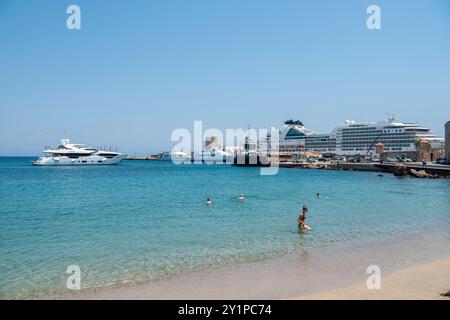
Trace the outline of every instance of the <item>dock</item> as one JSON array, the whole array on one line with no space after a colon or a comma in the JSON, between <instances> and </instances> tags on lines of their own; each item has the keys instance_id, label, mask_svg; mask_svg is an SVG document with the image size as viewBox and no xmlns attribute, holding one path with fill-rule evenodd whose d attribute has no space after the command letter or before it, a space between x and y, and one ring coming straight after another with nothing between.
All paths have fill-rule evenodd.
<instances>
[{"instance_id":1,"label":"dock","mask_svg":"<svg viewBox=\"0 0 450 320\"><path fill-rule=\"evenodd\" d=\"M132 157L128 157L123 160L153 160L157 159L155 157L137 156L130 156Z\"/></svg>"}]
</instances>

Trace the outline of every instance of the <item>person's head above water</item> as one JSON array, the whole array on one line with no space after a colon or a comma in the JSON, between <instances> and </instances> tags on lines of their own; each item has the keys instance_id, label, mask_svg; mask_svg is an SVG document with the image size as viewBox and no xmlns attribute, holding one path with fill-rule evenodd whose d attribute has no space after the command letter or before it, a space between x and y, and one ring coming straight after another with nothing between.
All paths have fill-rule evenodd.
<instances>
[{"instance_id":1,"label":"person's head above water","mask_svg":"<svg viewBox=\"0 0 450 320\"><path fill-rule=\"evenodd\" d=\"M240 199L243 199L244 197L243 193L242 195L241 193L239 196Z\"/></svg>"},{"instance_id":2,"label":"person's head above water","mask_svg":"<svg viewBox=\"0 0 450 320\"><path fill-rule=\"evenodd\" d=\"M307 210L308 209L307 205L303 205L303 209L305 210L306 209Z\"/></svg>"}]
</instances>

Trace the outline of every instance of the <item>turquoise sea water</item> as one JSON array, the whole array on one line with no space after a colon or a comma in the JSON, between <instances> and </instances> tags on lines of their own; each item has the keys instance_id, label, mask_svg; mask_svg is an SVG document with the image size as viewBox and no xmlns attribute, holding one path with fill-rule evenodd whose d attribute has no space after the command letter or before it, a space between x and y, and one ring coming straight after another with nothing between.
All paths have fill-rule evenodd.
<instances>
[{"instance_id":1,"label":"turquoise sea water","mask_svg":"<svg viewBox=\"0 0 450 320\"><path fill-rule=\"evenodd\" d=\"M450 180L396 178L388 174L378 178L377 173L282 169L274 176L260 176L258 168L243 168L224 165L178 165L152 161L126 161L117 166L73 167L33 167L30 162L33 158L0 158L0 298L23 298L65 292L68 265L77 265L81 268L83 288L92 288L115 284L149 280L233 262L255 260L281 254L304 247L313 248L347 242L361 243L395 235L407 235L430 230L450 231ZM309 206L308 223L314 231L307 234L298 233L296 219L303 203ZM204 205L206 197L212 197L212 206ZM245 201L237 200L241 192L247 197ZM322 194L319 200L315 196L318 191Z\"/></svg>"}]
</instances>

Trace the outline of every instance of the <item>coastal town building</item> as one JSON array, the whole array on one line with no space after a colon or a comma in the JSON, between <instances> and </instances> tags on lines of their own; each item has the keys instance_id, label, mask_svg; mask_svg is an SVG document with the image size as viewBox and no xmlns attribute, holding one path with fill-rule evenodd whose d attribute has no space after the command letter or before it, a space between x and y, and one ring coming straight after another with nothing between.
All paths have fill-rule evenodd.
<instances>
[{"instance_id":1,"label":"coastal town building","mask_svg":"<svg viewBox=\"0 0 450 320\"><path fill-rule=\"evenodd\" d=\"M222 148L222 146L218 137L215 136L205 137L204 148L205 149L203 150L208 151L215 149L221 150Z\"/></svg>"},{"instance_id":2,"label":"coastal town building","mask_svg":"<svg viewBox=\"0 0 450 320\"><path fill-rule=\"evenodd\" d=\"M446 125L445 123L445 151L447 159L450 159L450 121L447 121Z\"/></svg>"}]
</instances>

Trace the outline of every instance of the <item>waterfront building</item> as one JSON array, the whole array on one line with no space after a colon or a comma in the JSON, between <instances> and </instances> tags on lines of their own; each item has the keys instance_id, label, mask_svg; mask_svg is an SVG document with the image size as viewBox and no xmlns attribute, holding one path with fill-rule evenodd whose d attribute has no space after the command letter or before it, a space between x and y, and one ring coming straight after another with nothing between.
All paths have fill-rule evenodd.
<instances>
[{"instance_id":1,"label":"waterfront building","mask_svg":"<svg viewBox=\"0 0 450 320\"><path fill-rule=\"evenodd\" d=\"M222 146L220 141L218 137L214 136L209 136L211 137L206 137L205 140L204 151L209 151L215 149L222 149Z\"/></svg>"},{"instance_id":2,"label":"waterfront building","mask_svg":"<svg viewBox=\"0 0 450 320\"><path fill-rule=\"evenodd\" d=\"M383 153L384 153L384 144L381 142L379 142L375 144L375 154L380 155Z\"/></svg>"},{"instance_id":3,"label":"waterfront building","mask_svg":"<svg viewBox=\"0 0 450 320\"><path fill-rule=\"evenodd\" d=\"M446 121L448 122L445 125L445 152L448 160L449 158L450 160L450 121Z\"/></svg>"}]
</instances>

